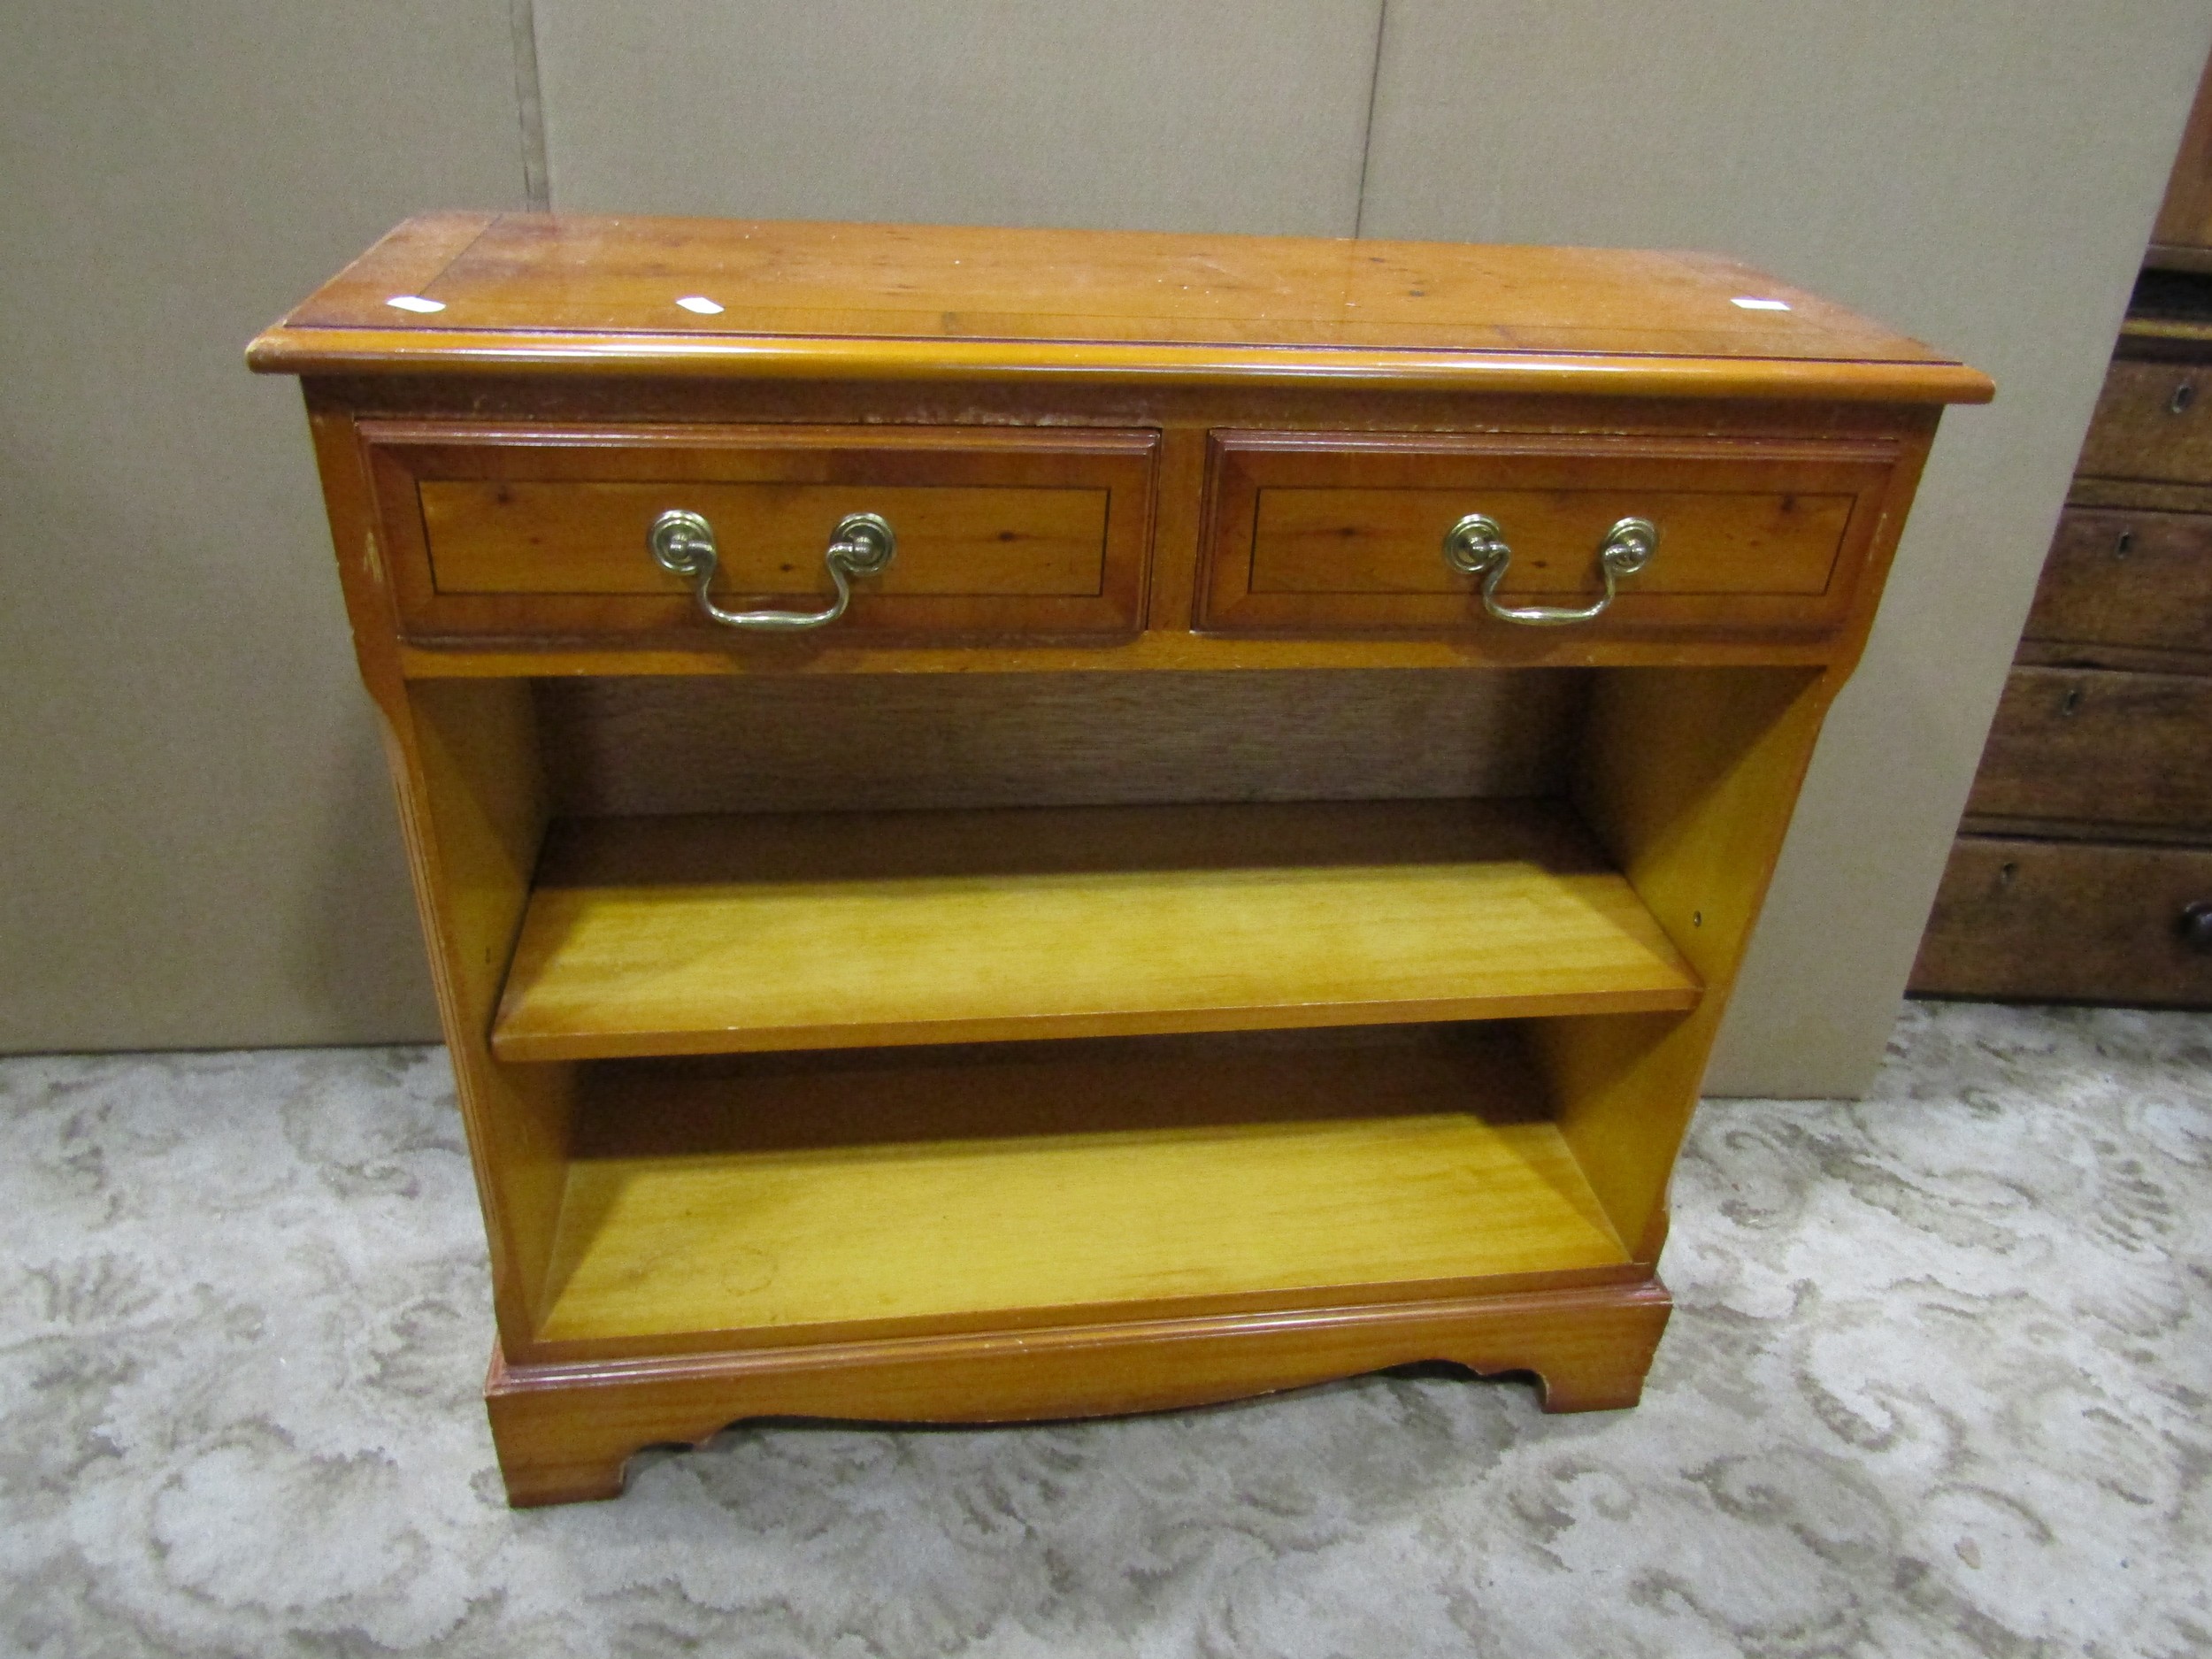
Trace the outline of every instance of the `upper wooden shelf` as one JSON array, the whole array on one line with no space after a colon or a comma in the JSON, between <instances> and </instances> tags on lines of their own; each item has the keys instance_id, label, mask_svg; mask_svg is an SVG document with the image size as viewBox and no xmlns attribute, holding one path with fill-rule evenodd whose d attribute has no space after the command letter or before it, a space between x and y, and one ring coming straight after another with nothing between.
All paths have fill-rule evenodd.
<instances>
[{"instance_id":1,"label":"upper wooden shelf","mask_svg":"<svg viewBox=\"0 0 2212 1659\"><path fill-rule=\"evenodd\" d=\"M349 370L895 378L1068 375L1097 380L1277 380L1475 389L1980 403L1993 394L1987 378L1927 347L1734 262L1693 253L1138 233L445 213L407 222L252 344L248 360L260 371L324 374Z\"/></svg>"},{"instance_id":2,"label":"upper wooden shelf","mask_svg":"<svg viewBox=\"0 0 2212 1659\"><path fill-rule=\"evenodd\" d=\"M1555 803L1455 801L588 819L557 824L541 861L491 1036L499 1058L525 1061L1687 1010L1700 998L1701 981L1569 810Z\"/></svg>"}]
</instances>

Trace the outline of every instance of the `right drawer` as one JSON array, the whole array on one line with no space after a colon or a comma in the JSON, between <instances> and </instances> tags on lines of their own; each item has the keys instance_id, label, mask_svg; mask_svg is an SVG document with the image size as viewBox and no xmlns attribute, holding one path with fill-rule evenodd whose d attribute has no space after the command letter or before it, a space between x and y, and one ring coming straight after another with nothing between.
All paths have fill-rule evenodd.
<instances>
[{"instance_id":1,"label":"right drawer","mask_svg":"<svg viewBox=\"0 0 2212 1659\"><path fill-rule=\"evenodd\" d=\"M1957 840L1910 982L1915 993L2187 1006L2212 1006L2212 851L2193 849L2019 840L1968 835Z\"/></svg>"},{"instance_id":2,"label":"right drawer","mask_svg":"<svg viewBox=\"0 0 2212 1659\"><path fill-rule=\"evenodd\" d=\"M1894 447L1878 442L1224 431L1212 434L1199 626L1214 631L1348 632L1493 629L1574 620L1594 633L1813 632L1833 626L1847 614L1860 570L1880 533L1898 459ZM1657 538L1640 570L1615 574L1609 603L1600 551L1625 520L1649 524ZM1456 527L1479 516L1505 555L1479 572L1455 565L1446 548Z\"/></svg>"},{"instance_id":3,"label":"right drawer","mask_svg":"<svg viewBox=\"0 0 2212 1659\"><path fill-rule=\"evenodd\" d=\"M2212 826L2212 677L2017 666L2008 677L1968 803L1969 816L2174 826Z\"/></svg>"}]
</instances>

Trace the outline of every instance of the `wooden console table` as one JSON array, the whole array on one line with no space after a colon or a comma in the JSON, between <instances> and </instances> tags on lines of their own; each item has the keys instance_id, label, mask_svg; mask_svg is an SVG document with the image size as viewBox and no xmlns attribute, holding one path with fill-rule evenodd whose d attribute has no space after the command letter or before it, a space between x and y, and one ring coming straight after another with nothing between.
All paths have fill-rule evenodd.
<instances>
[{"instance_id":1,"label":"wooden console table","mask_svg":"<svg viewBox=\"0 0 2212 1659\"><path fill-rule=\"evenodd\" d=\"M1657 1276L1668 1176L1823 713L1859 655L1941 404L1992 395L1973 370L1740 266L1688 255L1233 238L448 214L405 224L251 346L254 368L302 375L362 672L381 713L489 1236L498 1337L487 1400L513 1502L614 1495L632 1453L760 1415L978 1422L1121 1412L1220 1400L1426 1359L1537 1374L1553 1410L1632 1404L1670 1307Z\"/></svg>"}]
</instances>

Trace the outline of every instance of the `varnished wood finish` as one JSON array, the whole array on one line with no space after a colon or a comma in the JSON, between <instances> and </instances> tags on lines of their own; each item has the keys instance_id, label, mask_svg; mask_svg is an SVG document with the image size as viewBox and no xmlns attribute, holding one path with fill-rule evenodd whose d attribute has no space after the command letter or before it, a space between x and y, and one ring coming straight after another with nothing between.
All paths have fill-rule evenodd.
<instances>
[{"instance_id":1,"label":"varnished wood finish","mask_svg":"<svg viewBox=\"0 0 2212 1659\"><path fill-rule=\"evenodd\" d=\"M2108 819L2055 818L1996 814L1970 813L1961 818L1962 835L2105 841L2128 844L2212 845L2212 827L2193 820L2171 823L2143 822L2116 822Z\"/></svg>"},{"instance_id":2,"label":"varnished wood finish","mask_svg":"<svg viewBox=\"0 0 2212 1659\"><path fill-rule=\"evenodd\" d=\"M2024 632L2033 641L2185 651L2212 657L2212 515L2075 506L2062 515Z\"/></svg>"},{"instance_id":3,"label":"varnished wood finish","mask_svg":"<svg viewBox=\"0 0 2212 1659\"><path fill-rule=\"evenodd\" d=\"M2212 487L2153 480L2108 479L2077 474L2069 490L2069 508L2116 509L2131 512L2189 514L2212 512ZM2067 520L2062 517L2062 530Z\"/></svg>"},{"instance_id":4,"label":"varnished wood finish","mask_svg":"<svg viewBox=\"0 0 2212 1659\"><path fill-rule=\"evenodd\" d=\"M1691 660L1745 665L1855 661L1878 595L1878 583L1863 578L1832 627L1726 633L1528 628L1493 622L1426 637L1202 636L1192 634L1206 443L1212 430L1330 423L1343 429L1402 434L1465 429L1574 439L1597 432L1626 438L1814 437L1878 449L1898 457L1870 527L1869 574L1888 556L1934 424L1927 408L1519 397L1454 399L1417 393L1348 393L1333 399L1294 389L1066 386L1047 399L1033 386L929 387L583 381L565 406L534 382L488 382L470 398L435 376L403 380L410 399L396 401L389 383L310 384L311 398L341 397L400 425L433 412L492 428L527 419L558 426L634 408L638 424L798 422L840 426L864 422L1010 426L1042 422L1158 428L1162 437L1145 632L1133 637L1045 641L1018 634L943 641L827 628L797 637L736 637L684 618L681 631L625 638L438 638L401 644L399 664L408 677L1038 672L1314 668L1634 665Z\"/></svg>"},{"instance_id":5,"label":"varnished wood finish","mask_svg":"<svg viewBox=\"0 0 2212 1659\"><path fill-rule=\"evenodd\" d=\"M342 412L310 404L311 425L360 670L373 703L397 793L400 821L488 1238L494 1311L502 1340L526 1349L543 1304L551 1242L565 1181L572 1077L565 1066L505 1067L492 1057L484 1041L524 907L546 816L543 777L526 686L509 681L411 684L403 678L396 649L397 621L350 421Z\"/></svg>"},{"instance_id":6,"label":"varnished wood finish","mask_svg":"<svg viewBox=\"0 0 2212 1659\"><path fill-rule=\"evenodd\" d=\"M1107 490L718 484L683 488L680 497L711 522L742 526L743 540L718 551L713 593L726 608L752 599L813 596L807 564L834 539L834 526L863 501L895 526L899 554L880 575L867 578L861 595L1092 595L1103 586L1109 499ZM665 593L671 575L645 556L647 530L675 491L657 484L426 482L419 489L434 583L440 594Z\"/></svg>"},{"instance_id":7,"label":"varnished wood finish","mask_svg":"<svg viewBox=\"0 0 2212 1659\"><path fill-rule=\"evenodd\" d=\"M1846 605L1897 455L1893 447L1644 439L1417 438L1406 435L1225 433L1212 438L1207 598L1200 625L1211 629L1478 628L1493 633L1513 626L1485 618L1477 580L1450 570L1441 556L1446 534L1469 512L1494 518L1514 551L1500 595L1503 603L1585 604L1598 595L1597 552L1616 521L1639 516L1658 526L1660 547L1646 570L1624 580L1592 637L1656 626L1677 630L1806 629L1833 624Z\"/></svg>"},{"instance_id":8,"label":"varnished wood finish","mask_svg":"<svg viewBox=\"0 0 2212 1659\"><path fill-rule=\"evenodd\" d=\"M385 726L491 1247L499 1351L487 1397L512 1501L611 1495L632 1452L757 1415L1005 1422L1216 1401L1421 1359L1540 1373L1554 1409L1632 1404L1668 1309L1656 1278L1667 1177L1824 709L1860 656L1941 403L1990 395L1975 372L1736 265L1697 256L1135 235L450 215L406 225L252 347L256 366L303 373L358 658ZM814 603L826 519L890 501L903 561L818 634L755 640L710 628L643 561L643 525L675 505L714 518L733 603ZM1472 616L1466 585L1439 580L1442 508L1509 517L1520 596L1582 592L1594 531L1663 503L1660 565L1601 626L1532 630Z\"/></svg>"},{"instance_id":9,"label":"varnished wood finish","mask_svg":"<svg viewBox=\"0 0 2212 1659\"><path fill-rule=\"evenodd\" d=\"M2078 464L2078 472L2085 477L2212 484L2212 365L2137 360L2122 357L2112 362Z\"/></svg>"},{"instance_id":10,"label":"varnished wood finish","mask_svg":"<svg viewBox=\"0 0 2212 1659\"><path fill-rule=\"evenodd\" d=\"M1711 1043L1768 886L1821 722L1840 678L1783 670L1750 673L1683 669L1609 675L1600 681L1586 734L1575 798L1629 881L1709 990L1690 1015L1532 1022L1532 1036L1548 1071L1559 1123L1617 1231L1640 1262L1655 1263L1665 1235L1667 1179L1698 1094Z\"/></svg>"},{"instance_id":11,"label":"varnished wood finish","mask_svg":"<svg viewBox=\"0 0 2212 1659\"><path fill-rule=\"evenodd\" d=\"M1157 435L1149 432L1056 433L931 428L881 433L864 427L527 427L503 430L380 422L364 426L366 464L375 480L403 625L413 636L664 636L713 647L732 636L699 612L688 582L660 568L646 545L649 526L665 510L700 511L717 527L719 599L726 608L816 609L831 596L823 554L847 513L876 512L892 524L898 547L888 570L858 581L841 634L1131 634L1141 623Z\"/></svg>"},{"instance_id":12,"label":"varnished wood finish","mask_svg":"<svg viewBox=\"0 0 2212 1659\"><path fill-rule=\"evenodd\" d=\"M546 1355L760 1346L1246 1307L1340 1295L1351 1286L1369 1298L1471 1292L1479 1280L1624 1270L1628 1258L1543 1106L1542 1090L1500 1027L1445 1028L1400 1033L1340 1033L760 1059L710 1069L596 1068L580 1121L552 1277L560 1288L538 1333Z\"/></svg>"},{"instance_id":13,"label":"varnished wood finish","mask_svg":"<svg viewBox=\"0 0 2212 1659\"><path fill-rule=\"evenodd\" d=\"M1906 402L1987 400L1990 382L1952 359L1740 265L1703 256L1620 250L935 227L810 225L514 214L419 220L265 333L250 349L254 367L296 373L380 371L953 380L1008 376L1222 382L1320 379L1340 386L1410 384L1486 391L1563 390L1592 381L1617 395L1842 397ZM443 309L426 317L388 307L393 292L435 300ZM680 297L707 298L726 309L704 317L677 306ZM1786 311L1738 308L1736 297L1781 299Z\"/></svg>"},{"instance_id":14,"label":"varnished wood finish","mask_svg":"<svg viewBox=\"0 0 2212 1659\"><path fill-rule=\"evenodd\" d=\"M2212 270L2212 64L2207 64L2154 227L2147 264L2186 270Z\"/></svg>"},{"instance_id":15,"label":"varnished wood finish","mask_svg":"<svg viewBox=\"0 0 2212 1659\"><path fill-rule=\"evenodd\" d=\"M860 676L572 679L539 682L536 699L555 811L572 816L1125 804L1174 801L1364 800L1555 795L1563 787L1590 679L1588 671L1340 670L1304 672L904 676L893 683Z\"/></svg>"},{"instance_id":16,"label":"varnished wood finish","mask_svg":"<svg viewBox=\"0 0 2212 1659\"><path fill-rule=\"evenodd\" d=\"M1608 631L1525 628L1501 623L1424 637L1394 638L1372 630L1347 630L1332 638L1171 633L1157 626L1124 643L1039 643L1002 636L974 646L877 641L831 630L788 640L766 635L718 641L713 648L643 644L602 648L563 641L524 642L511 648L475 641L400 645L398 661L408 678L422 680L571 676L626 677L1018 674L1158 672L1180 674L1229 670L1278 672L1373 668L1465 671L1513 667L1560 669L1654 666L1709 662L1749 668L1855 661L1861 641L1855 603L1852 618L1826 634L1710 635L1704 644L1671 634L1639 639Z\"/></svg>"},{"instance_id":17,"label":"varnished wood finish","mask_svg":"<svg viewBox=\"0 0 2212 1659\"><path fill-rule=\"evenodd\" d=\"M1966 809L1970 814L2026 818L2100 819L2116 824L2212 825L2212 676L2016 667L2008 677Z\"/></svg>"},{"instance_id":18,"label":"varnished wood finish","mask_svg":"<svg viewBox=\"0 0 2212 1659\"><path fill-rule=\"evenodd\" d=\"M2179 926L2185 907L2212 901L2212 849L2122 845L1962 835L1955 844L1910 981L1914 993L2046 1001L2118 1002L2158 1006L2212 1007L2212 954L2190 948Z\"/></svg>"},{"instance_id":19,"label":"varnished wood finish","mask_svg":"<svg viewBox=\"0 0 2212 1659\"><path fill-rule=\"evenodd\" d=\"M581 820L558 826L541 866L491 1038L495 1055L520 1061L1689 1009L1700 990L1672 945L1569 813L1532 803L1463 802L1172 807Z\"/></svg>"},{"instance_id":20,"label":"varnished wood finish","mask_svg":"<svg viewBox=\"0 0 2212 1659\"><path fill-rule=\"evenodd\" d=\"M438 988L447 1029L480 1033L489 1025L528 896L545 819L544 796L524 686L488 680L410 687L405 713L420 787L414 809L423 816L412 849L427 934L446 957ZM510 1280L502 1332L527 1333L543 1311L551 1238L565 1177L572 1079L567 1068L504 1066L478 1041L455 1047L455 1067L494 1232L511 1247L495 1257L495 1280Z\"/></svg>"},{"instance_id":21,"label":"varnished wood finish","mask_svg":"<svg viewBox=\"0 0 2212 1659\"><path fill-rule=\"evenodd\" d=\"M2179 933L2182 907L2212 897L2212 431L2200 401L2212 394L2212 331L2199 319L2160 314L2184 288L2174 280L2143 285L2126 322L1986 746L1909 987L1921 994L2186 1005L2212 1002L2207 961ZM2203 140L2201 97L2174 182L2182 191ZM2212 265L2199 250L2179 262L2153 247L2154 263Z\"/></svg>"},{"instance_id":22,"label":"varnished wood finish","mask_svg":"<svg viewBox=\"0 0 2212 1659\"><path fill-rule=\"evenodd\" d=\"M1350 1303L1260 1312L752 1351L620 1365L512 1367L495 1353L485 1394L510 1502L520 1507L618 1496L629 1459L648 1444L703 1443L725 1426L751 1417L824 1417L902 1422L1005 1423L1118 1414L1236 1399L1425 1361L1455 1363L1479 1375L1533 1372L1549 1412L1632 1407L1672 1306L1663 1287L1651 1279L1621 1285L1403 1302Z\"/></svg>"}]
</instances>

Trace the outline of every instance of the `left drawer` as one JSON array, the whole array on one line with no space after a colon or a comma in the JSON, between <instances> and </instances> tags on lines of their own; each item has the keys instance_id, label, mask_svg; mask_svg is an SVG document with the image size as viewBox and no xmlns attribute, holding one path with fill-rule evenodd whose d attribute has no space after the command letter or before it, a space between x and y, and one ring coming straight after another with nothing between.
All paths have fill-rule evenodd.
<instances>
[{"instance_id":1,"label":"left drawer","mask_svg":"<svg viewBox=\"0 0 2212 1659\"><path fill-rule=\"evenodd\" d=\"M360 426L387 565L404 632L412 638L685 636L690 643L794 634L891 638L1130 634L1141 626L1159 440L1152 430L822 426L511 426L377 421ZM694 514L710 528L715 561L706 596L723 611L806 618L833 607L837 582L826 557L853 515L872 515L889 528L894 553L879 571L849 575L850 602L834 619L812 628L731 626L708 617L689 579L664 566L649 544L655 525L669 513Z\"/></svg>"}]
</instances>

